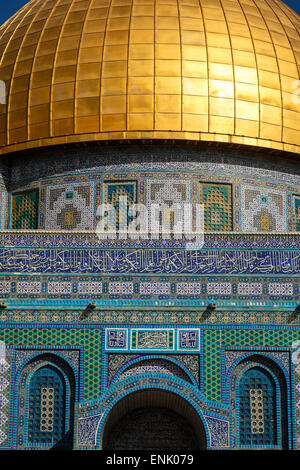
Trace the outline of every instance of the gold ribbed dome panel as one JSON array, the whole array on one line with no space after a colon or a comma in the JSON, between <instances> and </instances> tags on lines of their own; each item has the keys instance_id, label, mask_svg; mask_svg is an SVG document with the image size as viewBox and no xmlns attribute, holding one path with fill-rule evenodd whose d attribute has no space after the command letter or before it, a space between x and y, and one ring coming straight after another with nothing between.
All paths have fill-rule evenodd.
<instances>
[{"instance_id":1,"label":"gold ribbed dome panel","mask_svg":"<svg viewBox=\"0 0 300 470\"><path fill-rule=\"evenodd\" d=\"M280 0L32 0L0 28L0 79L5 80L8 88L7 105L0 105L0 153L55 144L93 140L122 139L180 139L236 143L300 153L300 106L292 96L299 77L300 53L300 17Z\"/></svg>"}]
</instances>

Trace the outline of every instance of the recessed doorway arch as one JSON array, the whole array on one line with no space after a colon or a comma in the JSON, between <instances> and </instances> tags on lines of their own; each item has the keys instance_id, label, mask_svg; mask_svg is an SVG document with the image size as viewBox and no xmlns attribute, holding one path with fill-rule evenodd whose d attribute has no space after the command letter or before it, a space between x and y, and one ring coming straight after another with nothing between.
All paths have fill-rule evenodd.
<instances>
[{"instance_id":1,"label":"recessed doorway arch","mask_svg":"<svg viewBox=\"0 0 300 470\"><path fill-rule=\"evenodd\" d=\"M169 391L160 389L147 389L134 392L121 399L110 411L102 428L100 440L100 447L105 450L201 450L207 447L205 428L201 418L193 406L181 396Z\"/></svg>"}]
</instances>

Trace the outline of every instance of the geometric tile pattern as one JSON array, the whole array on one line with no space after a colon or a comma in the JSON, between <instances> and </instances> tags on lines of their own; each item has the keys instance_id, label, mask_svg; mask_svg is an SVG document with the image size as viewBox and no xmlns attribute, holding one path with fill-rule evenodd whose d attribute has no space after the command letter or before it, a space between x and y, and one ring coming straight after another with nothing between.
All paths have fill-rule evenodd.
<instances>
[{"instance_id":1,"label":"geometric tile pattern","mask_svg":"<svg viewBox=\"0 0 300 470\"><path fill-rule=\"evenodd\" d=\"M6 227L6 222L7 204L7 192L5 191L1 191L0 189L0 230L5 229Z\"/></svg>"},{"instance_id":2,"label":"geometric tile pattern","mask_svg":"<svg viewBox=\"0 0 300 470\"><path fill-rule=\"evenodd\" d=\"M287 208L286 193L278 190L262 188L254 186L248 186L242 186L241 200L242 210L242 231L255 232L283 232L287 230Z\"/></svg>"},{"instance_id":3,"label":"geometric tile pattern","mask_svg":"<svg viewBox=\"0 0 300 470\"><path fill-rule=\"evenodd\" d=\"M193 283L187 282L179 282L177 283L176 284L176 293L179 295L186 295L184 296L193 295L198 295L202 293L203 295L203 290L201 289L204 285L199 282L191 282ZM170 284L168 283L164 283L166 287L167 286L170 290ZM167 292L165 286L165 294L169 293L169 289ZM158 285L161 283L155 283ZM141 286L143 285L145 284L141 284Z\"/></svg>"},{"instance_id":4,"label":"geometric tile pattern","mask_svg":"<svg viewBox=\"0 0 300 470\"><path fill-rule=\"evenodd\" d=\"M85 399L91 399L99 397L101 388L100 384L101 360L100 340L101 330L96 328L89 329L57 328L48 326L47 328L20 328L0 329L1 337L7 344L34 345L64 345L76 344L84 346L85 368L84 378L85 380ZM220 360L220 349L221 345L239 346L250 346L254 348L258 346L279 347L288 347L294 340L299 338L299 332L290 330L254 329L233 329L232 327L228 329L210 329L204 331L204 353L205 357L204 374L204 388L207 398L220 401L222 370ZM195 341L194 336L188 337L181 337L185 341ZM169 349L170 344L166 343ZM180 347L184 346L183 342ZM139 340L137 337L137 344Z\"/></svg>"},{"instance_id":5,"label":"geometric tile pattern","mask_svg":"<svg viewBox=\"0 0 300 470\"><path fill-rule=\"evenodd\" d=\"M108 211L108 218L109 224L113 226L115 221L117 231L126 229L133 220L133 215L129 215L130 207L137 202L137 181L112 181L110 182L104 182L103 185L103 199L102 197L103 204L109 204L113 206L115 211L115 215Z\"/></svg>"},{"instance_id":6,"label":"geometric tile pattern","mask_svg":"<svg viewBox=\"0 0 300 470\"><path fill-rule=\"evenodd\" d=\"M275 310L271 308L250 308L246 307L242 309L234 310L226 308L220 308L215 310L206 316L199 313L199 308L193 310L181 308L177 310L164 311L146 308L139 311L134 311L131 309L123 310L119 307L118 309L108 310L93 310L89 315L88 322L94 324L102 323L106 325L112 322L120 326L124 322L132 325L138 322L142 324L155 323L159 325L166 323L177 325L183 323L181 322L192 324L198 323L200 317L203 324L208 325L220 324L227 325L239 325L248 324L254 326L263 324L266 325L286 325L291 315L289 311L280 310ZM34 309L27 307L26 309L14 308L5 309L0 317L0 324L10 323L15 325L20 322L28 324L34 322L40 325L52 323L54 325L60 324L69 325L73 323L77 323L82 313L82 308L72 308L67 310L63 307L56 309L55 307ZM293 320L292 324L299 327L300 323L299 315ZM201 307L200 313L204 307Z\"/></svg>"},{"instance_id":7,"label":"geometric tile pattern","mask_svg":"<svg viewBox=\"0 0 300 470\"><path fill-rule=\"evenodd\" d=\"M258 433L264 433L264 427L263 404L263 400L262 389L253 389L253 387L250 391L251 413L251 431L253 434Z\"/></svg>"},{"instance_id":8,"label":"geometric tile pattern","mask_svg":"<svg viewBox=\"0 0 300 470\"><path fill-rule=\"evenodd\" d=\"M126 364L129 363L138 365L149 360L149 356L151 358L154 356L144 354L142 356L130 353L131 354L117 354L113 353L108 355L108 384L110 384L113 379L121 368L124 370ZM167 356L155 355L156 362L160 358L165 359L169 366L173 364L172 359L176 361L180 365L181 364L189 373L193 377L193 381L197 384L199 384L199 374L200 370L199 365L199 355L189 354L180 354L176 355L172 354L168 354ZM188 381L191 379L189 377Z\"/></svg>"},{"instance_id":9,"label":"geometric tile pattern","mask_svg":"<svg viewBox=\"0 0 300 470\"><path fill-rule=\"evenodd\" d=\"M238 183L229 188L234 201L234 220L232 221L234 230L244 230L242 224L244 223L257 228L246 229L253 231L267 231L267 225L271 228L277 224L273 220L275 216L271 206L275 204L272 198L270 200L268 193L283 194L285 201L284 211L288 220L288 227L285 221L286 229L297 231L299 219L299 200L300 196L295 194L296 186L277 184L282 190L267 188L265 182L260 177L256 184L252 178L249 185L249 177L252 171L255 176L254 168L248 168L246 174L248 178L237 177L230 165L225 165L226 171L230 173L230 178ZM135 187L134 192L136 201L137 185L137 181L118 180L109 182L105 181L102 184L102 178L109 176L106 172L104 176L100 172L93 175L72 175L72 177L64 177L57 178L58 184L54 186L52 181L47 179L39 181L40 187L39 206L40 210L39 219L39 229L59 230L59 224L56 219L57 215L54 214L54 223L49 214L49 198L56 198L56 191L60 192L61 188L66 188L65 202L66 208L62 212L59 217L62 227L61 229L72 230L72 221L75 230L79 220L85 212L85 203L81 201L77 204L76 201L77 197L72 188L76 186L80 187L86 185L90 186L91 198L91 211L95 212L95 206L98 207L101 191L103 185L103 203L106 197L111 197L115 198L124 197L128 198L129 206L131 195L127 191L126 186L132 183ZM146 198L149 205L151 204L151 191L149 188L151 182L166 185L166 188L154 197L160 197L164 193L162 200L160 202L166 201L166 206L172 197L174 202L179 202L177 193L177 197L174 191L175 185L179 188L185 186L186 190L181 193L180 200L189 202L190 194L196 201L200 188L200 200L196 202L203 202L203 192L201 188L202 185L217 188L232 186L225 183L230 179L223 176L224 183L199 183L195 180L204 177L198 174L192 178L191 174L184 173L185 180L182 179L182 173L178 171L178 179L172 179L177 177L176 173L173 178L169 180L165 176L160 170L155 181L156 174L153 171L145 176L139 182L139 202L144 203ZM243 220L246 215L246 221L241 220L241 210L244 206L243 200L245 200L244 188L251 191L248 200L253 191L259 197L257 201L261 207L261 210L254 205L253 214L243 213ZM212 207L206 215L206 222L215 221L224 215L222 211L218 206L220 202L220 197L213 193L209 195L210 202L212 202L212 197L216 196L214 201L217 205ZM7 208L7 193L0 190L0 227L4 225ZM213 165L208 163L208 170L213 182L216 177L213 173ZM99 195L94 203L94 185L96 184ZM112 185L113 196L108 194L106 185ZM216 226L209 229L213 231L221 230L221 228ZM138 174L135 170L132 174L133 179L137 178ZM94 224L93 216L89 220L90 226ZM247 218L255 217L255 220L249 220L247 223ZM120 213L122 219L122 206L121 204ZM84 230L79 224L78 230ZM167 207L164 215L168 216ZM218 175L218 181L223 177ZM124 175L118 174L118 178ZM172 190L174 193L170 198ZM278 175L275 172L275 179ZM152 190L152 197L155 195ZM280 227L280 231L285 230Z\"/></svg>"},{"instance_id":10,"label":"geometric tile pattern","mask_svg":"<svg viewBox=\"0 0 300 470\"><path fill-rule=\"evenodd\" d=\"M267 279L262 276L256 277L251 280L246 276L218 277L218 282L211 282L215 278L208 277L186 276L158 276L147 278L133 275L129 277L103 276L91 276L79 277L70 275L62 277L50 275L39 275L25 276L12 274L0 278L0 294L3 299L10 299L12 304L30 295L30 300L26 300L29 304L33 304L33 299L43 299L44 306L48 299L52 304L52 299L106 299L116 302L122 297L132 301L142 300L144 305L153 300L159 300L163 301L170 299L180 303L183 299L195 302L201 302L205 300L217 299L230 301L230 295L234 295L234 301L254 300L265 301L271 300L290 301L300 301L300 288L297 277L286 276L281 278L273 276Z\"/></svg>"},{"instance_id":11,"label":"geometric tile pattern","mask_svg":"<svg viewBox=\"0 0 300 470\"><path fill-rule=\"evenodd\" d=\"M190 198L191 190L191 183L192 182L178 179L174 180L168 179L147 180L147 197L148 219L148 226L155 230L161 231L163 227L167 233L172 233L178 221L178 217L182 217L183 204L187 202L191 202Z\"/></svg>"},{"instance_id":12,"label":"geometric tile pattern","mask_svg":"<svg viewBox=\"0 0 300 470\"><path fill-rule=\"evenodd\" d=\"M190 379L186 373L177 365L171 362L164 359L148 359L137 362L130 366L119 376L117 380L119 381L131 376L136 375L147 373L157 373L173 375L178 377L190 383Z\"/></svg>"},{"instance_id":13,"label":"geometric tile pattern","mask_svg":"<svg viewBox=\"0 0 300 470\"><path fill-rule=\"evenodd\" d=\"M43 345L52 346L69 347L73 345L77 347L83 346L84 350L84 372L83 399L92 399L97 397L101 388L101 329L79 329L57 328L46 328L8 328L0 329L0 339L7 345L38 346Z\"/></svg>"},{"instance_id":14,"label":"geometric tile pattern","mask_svg":"<svg viewBox=\"0 0 300 470\"><path fill-rule=\"evenodd\" d=\"M230 443L228 428L228 422L223 420L210 417L206 416L205 419L208 426L211 437L211 446L217 448L221 449L225 449L229 447Z\"/></svg>"},{"instance_id":15,"label":"geometric tile pattern","mask_svg":"<svg viewBox=\"0 0 300 470\"><path fill-rule=\"evenodd\" d=\"M24 230L35 229L37 228L38 202L38 190L32 190L30 191L26 191L21 193L13 194L12 199L12 229L20 229Z\"/></svg>"},{"instance_id":16,"label":"geometric tile pattern","mask_svg":"<svg viewBox=\"0 0 300 470\"><path fill-rule=\"evenodd\" d=\"M295 390L295 415L296 421L297 427L296 425L297 443L297 447L300 448L300 364L297 364L294 370Z\"/></svg>"},{"instance_id":17,"label":"geometric tile pattern","mask_svg":"<svg viewBox=\"0 0 300 470\"><path fill-rule=\"evenodd\" d=\"M232 291L232 287L230 283L226 283L210 282L208 283L207 284L207 294L210 295L230 295Z\"/></svg>"},{"instance_id":18,"label":"geometric tile pattern","mask_svg":"<svg viewBox=\"0 0 300 470\"><path fill-rule=\"evenodd\" d=\"M47 186L46 199L46 215L45 230L89 230L93 228L94 188L93 184L87 183L78 183L76 184L72 184L52 186Z\"/></svg>"},{"instance_id":19,"label":"geometric tile pattern","mask_svg":"<svg viewBox=\"0 0 300 470\"><path fill-rule=\"evenodd\" d=\"M29 402L29 413L28 436L28 442L31 444L48 444L55 445L62 439L64 431L65 421L65 400L64 383L60 374L50 367L46 366L36 371L30 381Z\"/></svg>"},{"instance_id":20,"label":"geometric tile pattern","mask_svg":"<svg viewBox=\"0 0 300 470\"><path fill-rule=\"evenodd\" d=\"M0 394L0 409L4 408L4 407L8 402L8 400L4 395Z\"/></svg>"},{"instance_id":21,"label":"geometric tile pattern","mask_svg":"<svg viewBox=\"0 0 300 470\"><path fill-rule=\"evenodd\" d=\"M256 367L244 372L240 382L239 395L239 416L240 438L240 445L249 447L260 445L276 445L276 388L273 379L264 371Z\"/></svg>"},{"instance_id":22,"label":"geometric tile pattern","mask_svg":"<svg viewBox=\"0 0 300 470\"><path fill-rule=\"evenodd\" d=\"M216 330L204 330L204 347L205 363L204 374L205 392L208 398L219 401L221 398L221 385L222 371L219 353L221 346L225 347L230 346L260 348L258 347L268 346L268 348L287 347L291 347L292 343L300 339L300 334L298 330L273 330L270 326L265 329L225 329L220 331ZM242 323L248 323L247 319Z\"/></svg>"},{"instance_id":23,"label":"geometric tile pattern","mask_svg":"<svg viewBox=\"0 0 300 470\"><path fill-rule=\"evenodd\" d=\"M0 392L1 392L6 389L9 384L8 380L3 376L0 376Z\"/></svg>"},{"instance_id":24,"label":"geometric tile pattern","mask_svg":"<svg viewBox=\"0 0 300 470\"><path fill-rule=\"evenodd\" d=\"M293 229L295 232L299 232L300 230L300 195L293 195L293 219L294 225Z\"/></svg>"},{"instance_id":25,"label":"geometric tile pattern","mask_svg":"<svg viewBox=\"0 0 300 470\"><path fill-rule=\"evenodd\" d=\"M81 309L74 303L71 308L64 310L62 306L57 309L25 309L14 312L7 310L1 316L1 322L6 315L11 315L12 321L22 321L48 323L47 328L43 329L36 327L28 329L23 327L17 330L10 337L10 331L4 334L10 338L11 344L61 345L80 344L84 345L84 378L85 382L84 399L99 398L102 384L101 371L102 359L100 346L101 332L97 329L101 321L108 323L118 323L122 328L122 321L134 324L132 328L140 328L140 323L148 323L149 329L142 331L136 330L134 349L148 350L150 355L152 348L165 350L166 355L175 350L179 353L198 349L200 336L194 331L184 329L182 325L199 321L199 312L190 312L186 309L170 309L145 311L124 307L124 311L93 311L94 329L78 330L78 317ZM285 276L280 280L277 276L272 278L252 277L247 281L246 277L239 279L235 273L236 278L206 278L204 283L203 278L194 275L191 281L187 277L179 282L180 276L175 281L169 277L170 271L166 268L160 282L153 276L149 276L141 282L142 278L114 276L109 279L95 275L91 283L85 276L71 277L62 270L63 276L55 276L54 280L46 274L38 278L37 275L18 277L17 281L11 275L1 278L0 293L27 298L31 296L49 296L50 301L55 296L69 296L76 294L90 296L96 295L118 299L121 295L130 296L137 300L139 294L146 296L176 296L175 291L179 295L190 297L225 296L231 295L244 297L263 296L263 301L268 297L299 296L299 289L293 281ZM230 319L244 327L246 323L250 322L260 325L264 323L273 325L279 317L286 327L282 311L272 317L272 312L247 310L234 312L217 309L208 320L212 323L229 323L223 330L208 330L204 332L205 364L197 369L202 376L204 366L203 385L206 396L212 399L221 400L222 382L222 369L220 347L225 344L232 345L269 346L289 346L294 335L298 338L296 331L283 330L275 331L269 325L265 330L239 328L234 329ZM52 195L52 207L47 203L47 217L57 209L55 202L61 202L56 219L60 229L81 229L82 215L90 203L88 224L92 224L93 188L90 192L90 199L84 196L90 191L77 191L81 187L94 187L82 182L75 185L66 184L61 186L64 192ZM282 218L286 210L285 193L271 189L264 190L263 195L259 187L259 204L241 210L242 217L248 216L247 211L254 209L251 231L270 231L273 227L283 227ZM231 203L231 185L210 185L206 183L206 186L216 186L220 195L210 194L211 188L206 192L206 206L210 204L211 211L207 210L205 220L215 224L209 230L227 230L216 228L217 222L226 220L224 205L226 201L224 194L219 188L228 186L230 195L228 199ZM254 434L265 434L267 427L268 418L259 421L261 410L265 411L268 407L260 390L256 383L248 389L255 396L250 405L250 427ZM165 325L169 322L181 324L177 335L156 334L155 328L149 324L153 321ZM9 396L3 394L0 400L0 427L9 425L7 416L3 411L9 406ZM128 224L128 213L122 215L116 201L116 196L124 196L123 190L111 190L110 197L120 215L120 221L125 220ZM127 350L126 341L131 344L122 332L113 338L115 342L114 347ZM154 372L159 372L159 364L152 362L145 367L135 366L135 370ZM0 375L0 394L7 390L9 382L7 378ZM186 186L185 201L189 201L189 182L183 181L183 189ZM178 195L173 186L163 201L169 203L168 194L174 193L173 203ZM69 328L63 328L49 323L57 323L61 321L69 323ZM258 207L268 207L270 217L263 211L259 211ZM124 268L124 258L119 260L120 271ZM137 194L136 182L128 182L136 185L130 194ZM243 274L249 268L248 259L246 259ZM294 205L294 221L298 220L296 214L296 205ZM263 274L266 265L263 260L261 266ZM168 190L168 181L161 190ZM69 213L71 205L74 209L73 215ZM0 442L4 433L0 428ZM232 219L232 206L228 217ZM292 207L292 197L290 196L290 211ZM176 252L174 258L176 262L179 257ZM151 193L147 191L147 202ZM176 266L176 273L180 270L180 266ZM149 265L155 260L156 252ZM195 258L194 268L199 261ZM112 276L116 266L112 266ZM128 192L125 197L130 201ZM51 187L60 190L60 186ZM103 188L103 197L105 193L104 183ZM131 254L127 255L129 262ZM174 187L174 180L170 181ZM191 270L192 276L196 272ZM279 240L274 238L276 244ZM176 183L182 182L176 179ZM147 345L151 342L151 348Z\"/></svg>"},{"instance_id":26,"label":"geometric tile pattern","mask_svg":"<svg viewBox=\"0 0 300 470\"><path fill-rule=\"evenodd\" d=\"M147 180L147 197L149 204L153 203L164 204L170 206L175 203L177 203L189 201L190 193L191 190L189 181L182 180L178 179L174 180L164 179L159 179L155 180Z\"/></svg>"},{"instance_id":27,"label":"geometric tile pattern","mask_svg":"<svg viewBox=\"0 0 300 470\"><path fill-rule=\"evenodd\" d=\"M0 445L4 445L4 444L7 439L7 434L5 434L1 429L0 431Z\"/></svg>"},{"instance_id":28,"label":"geometric tile pattern","mask_svg":"<svg viewBox=\"0 0 300 470\"><path fill-rule=\"evenodd\" d=\"M8 421L8 417L2 412L0 412L0 426L1 426L7 422Z\"/></svg>"},{"instance_id":29,"label":"geometric tile pattern","mask_svg":"<svg viewBox=\"0 0 300 470\"><path fill-rule=\"evenodd\" d=\"M242 167L238 167L236 158L228 158L225 165L218 161L216 156L211 157L212 162L194 161L184 161L187 155L183 154L183 161L177 162L170 162L167 169L172 168L171 181L181 181L192 186L192 191L198 199L198 181L216 181L224 183L232 182L232 189L234 204L234 230L241 230L241 210L240 197L241 189L244 184L256 188L263 197L267 191L273 191L270 187L282 190L287 196L288 230L295 230L295 225L293 213L293 195L299 199L299 192L297 196L297 188L299 188L299 175L272 170L272 164L268 167L261 161L262 168L255 167L248 159L247 166L244 159ZM167 181L165 164L159 163L142 162L138 165L148 173L136 172L137 164L126 164L126 176L133 180L140 178L139 185L139 202L145 203L147 180ZM80 171L67 175L60 175L56 178L58 186L77 185L88 184L97 186L99 195L96 200L96 208L100 200L103 179L109 179L113 176L111 172L112 165L107 165L103 167L99 167L89 174L84 174ZM43 178L39 179L40 192L39 201L40 213L38 226L42 229L46 227L45 219L46 209L46 196L47 188L53 187L53 180L46 177L47 171ZM16 176L18 182L18 187L28 189L28 176L32 177L37 172L36 163L32 162L26 169L27 179L23 170ZM74 163L70 161L55 161L61 173L73 169ZM2 206L2 216L4 217L3 211L7 205L7 192L3 190ZM122 181L125 173L116 173L116 181ZM51 163L50 158L44 163L51 175ZM83 168L76 164L74 168L78 170ZM268 177L272 180L272 184L266 182ZM279 169L274 165L274 169Z\"/></svg>"},{"instance_id":30,"label":"geometric tile pattern","mask_svg":"<svg viewBox=\"0 0 300 470\"><path fill-rule=\"evenodd\" d=\"M232 448L249 447L259 448L264 446L273 448L281 445L286 446L291 422L292 410L287 404L292 397L290 393L291 355L287 344L285 348L274 347L270 348L254 347L239 347L235 348L227 347L222 351L224 376L223 381L223 397L229 402L232 407L233 428L232 433ZM263 442L263 438L269 431L274 437L274 443ZM244 445L240 441L244 439ZM251 442L250 446L246 441Z\"/></svg>"},{"instance_id":31,"label":"geometric tile pattern","mask_svg":"<svg viewBox=\"0 0 300 470\"><path fill-rule=\"evenodd\" d=\"M275 283L271 282L268 286L268 291L270 296L288 296L293 295L293 285L290 283Z\"/></svg>"},{"instance_id":32,"label":"geometric tile pattern","mask_svg":"<svg viewBox=\"0 0 300 470\"><path fill-rule=\"evenodd\" d=\"M257 295L262 296L263 284L258 282L239 282L237 286L237 291L239 295L244 296L252 296Z\"/></svg>"},{"instance_id":33,"label":"geometric tile pattern","mask_svg":"<svg viewBox=\"0 0 300 470\"><path fill-rule=\"evenodd\" d=\"M60 346L58 354L54 351L46 353L39 347L35 349L28 348L14 349L17 366L14 370L15 406L16 411L13 438L14 447L18 449L32 448L45 451L47 447L60 448L67 447L70 442L70 435L69 431L73 425L74 409L74 402L76 395L74 377L78 377L78 368L75 361L83 351L69 349ZM74 376L71 370L66 360L74 365ZM69 357L64 357L66 353Z\"/></svg>"},{"instance_id":34,"label":"geometric tile pattern","mask_svg":"<svg viewBox=\"0 0 300 470\"><path fill-rule=\"evenodd\" d=\"M79 419L82 417L86 418L94 415L101 416L103 411L127 395L138 390L153 388L168 390L184 398L188 402L187 405L191 405L203 411L203 420L206 425L208 444L212 449L217 448L228 447L229 441L229 432L230 410L228 405L221 404L217 405L207 401L192 385L174 376L157 375L153 377L145 375L128 377L122 381L117 383L98 400L91 403L80 403L78 409ZM222 420L223 423L227 422L227 429L219 422L212 426L207 421L211 418L218 421ZM98 434L98 442L101 429L104 423L102 420ZM82 442L78 442L79 450ZM93 446L88 448L92 450ZM180 443L176 445L180 446Z\"/></svg>"},{"instance_id":35,"label":"geometric tile pattern","mask_svg":"<svg viewBox=\"0 0 300 470\"><path fill-rule=\"evenodd\" d=\"M153 281L155 282L142 282L139 286L140 294L149 296L156 295L169 295L170 293L171 287L170 283L166 282L157 282ZM137 284L135 287L135 294L137 294Z\"/></svg>"},{"instance_id":36,"label":"geometric tile pattern","mask_svg":"<svg viewBox=\"0 0 300 470\"><path fill-rule=\"evenodd\" d=\"M233 227L232 189L232 185L228 184L206 183L200 183L200 204L204 204L204 223L205 231L232 231Z\"/></svg>"},{"instance_id":37,"label":"geometric tile pattern","mask_svg":"<svg viewBox=\"0 0 300 470\"><path fill-rule=\"evenodd\" d=\"M10 396L11 382L10 384L11 374L11 359L12 361L11 352L13 350L6 349L5 357L1 357L0 362L0 446L3 447L8 445L9 418Z\"/></svg>"}]
</instances>

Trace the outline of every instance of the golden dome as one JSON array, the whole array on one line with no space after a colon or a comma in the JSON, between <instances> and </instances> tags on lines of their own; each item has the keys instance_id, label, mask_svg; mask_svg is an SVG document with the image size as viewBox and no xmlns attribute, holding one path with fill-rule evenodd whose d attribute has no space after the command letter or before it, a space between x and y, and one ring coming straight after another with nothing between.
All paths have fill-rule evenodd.
<instances>
[{"instance_id":1,"label":"golden dome","mask_svg":"<svg viewBox=\"0 0 300 470\"><path fill-rule=\"evenodd\" d=\"M6 82L8 97L6 105L0 105L0 153L61 143L118 139L179 139L224 142L262 147L300 153L300 105L298 101L300 53L300 17L280 0L31 0L0 28L0 78Z\"/></svg>"}]
</instances>

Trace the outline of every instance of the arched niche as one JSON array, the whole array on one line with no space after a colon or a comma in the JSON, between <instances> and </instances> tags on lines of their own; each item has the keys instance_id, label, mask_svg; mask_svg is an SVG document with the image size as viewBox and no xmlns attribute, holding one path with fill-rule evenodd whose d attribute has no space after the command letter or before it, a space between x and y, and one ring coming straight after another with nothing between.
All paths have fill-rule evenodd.
<instances>
[{"instance_id":1,"label":"arched niche","mask_svg":"<svg viewBox=\"0 0 300 470\"><path fill-rule=\"evenodd\" d=\"M101 448L105 450L121 450L125 449L140 450L197 450L206 448L206 439L205 428L199 415L190 403L177 394L162 389L148 389L131 393L122 399L112 408L105 421L101 434Z\"/></svg>"}]
</instances>

